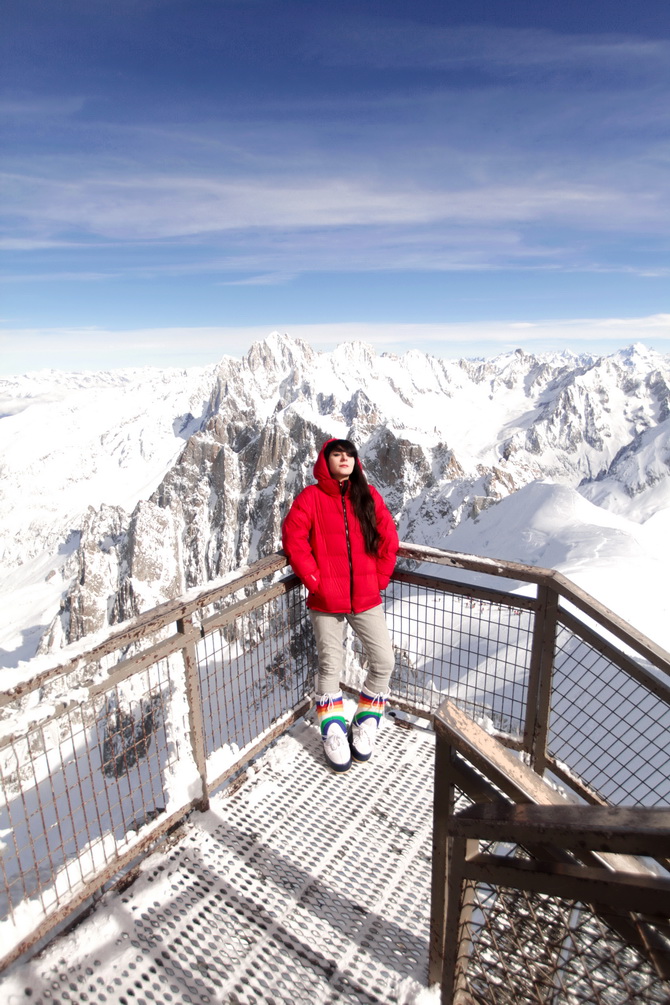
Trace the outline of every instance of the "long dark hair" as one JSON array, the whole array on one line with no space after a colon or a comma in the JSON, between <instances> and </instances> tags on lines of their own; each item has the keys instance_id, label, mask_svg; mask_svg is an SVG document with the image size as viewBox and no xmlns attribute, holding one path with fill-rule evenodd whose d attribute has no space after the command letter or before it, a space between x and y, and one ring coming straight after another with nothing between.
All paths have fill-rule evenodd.
<instances>
[{"instance_id":1,"label":"long dark hair","mask_svg":"<svg viewBox=\"0 0 670 1005\"><path fill-rule=\"evenodd\" d=\"M341 449L354 458L355 462L353 471L349 478L349 493L352 507L360 525L363 536L366 551L372 555L377 555L381 539L377 526L374 502L366 478L358 461L358 453L356 447L349 440L339 439L328 443L324 451L326 462L332 450Z\"/></svg>"}]
</instances>

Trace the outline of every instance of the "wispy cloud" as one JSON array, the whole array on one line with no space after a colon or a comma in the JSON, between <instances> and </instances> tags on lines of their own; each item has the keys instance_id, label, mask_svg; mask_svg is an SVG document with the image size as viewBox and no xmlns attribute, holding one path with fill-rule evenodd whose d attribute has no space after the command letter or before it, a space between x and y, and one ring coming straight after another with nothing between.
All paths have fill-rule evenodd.
<instances>
[{"instance_id":1,"label":"wispy cloud","mask_svg":"<svg viewBox=\"0 0 670 1005\"><path fill-rule=\"evenodd\" d=\"M267 286L282 285L292 281L296 278L296 274L282 273L268 273L244 278L222 281L219 285L228 286Z\"/></svg>"},{"instance_id":2,"label":"wispy cloud","mask_svg":"<svg viewBox=\"0 0 670 1005\"><path fill-rule=\"evenodd\" d=\"M115 280L176 281L203 278L221 287L261 287L284 286L305 275L317 273L491 273L573 273L623 276L656 279L670 275L670 266L647 264L623 264L615 260L598 261L590 244L583 248L578 241L572 246L563 234L563 243L548 242L546 236L519 226L453 224L449 226L408 226L320 228L295 230L278 229L259 235L252 230L232 232L223 241L211 240L206 248L175 250L174 243L167 240L146 243L154 250L152 256L127 254L134 244L129 240L104 244L85 244L96 253L92 257L100 267L96 270L86 268L76 255L81 269L19 271L20 257L0 277L0 284L88 283ZM217 244L223 245L219 254L209 254ZM605 243L606 257L611 259L610 249Z\"/></svg>"},{"instance_id":3,"label":"wispy cloud","mask_svg":"<svg viewBox=\"0 0 670 1005\"><path fill-rule=\"evenodd\" d=\"M607 273L626 278L607 289L636 285L635 313L664 306L657 291L667 273L667 236L670 220L667 131L670 127L670 40L631 32L584 31L583 23L607 25L610 17L565 15L563 33L540 26L556 20L541 3L519 28L492 23L470 24L466 0L447 5L419 6L403 19L352 2L340 9L262 0L263 16L228 16L222 4L204 4L185 22L177 6L154 0L123 0L122 19L95 0L95 19L82 17L86 0L69 0L29 26L20 19L28 48L11 53L18 71L25 58L24 78L0 107L10 140L6 143L1 251L7 251L4 288L16 316L71 318L167 318L157 288L168 289L171 304L183 295L179 317L218 317L221 304L261 303L288 302L292 282L303 297L335 272L338 291L350 273L352 302L362 303L360 273L405 273L406 299L402 317L413 317L416 273L431 274L433 306L444 304L443 273L465 271L481 281L471 305L490 304L498 288L490 274L506 269L531 307L560 304L566 273L584 273L583 287L598 287L595 311L626 309L627 303L602 297ZM535 292L552 271L562 274L553 297L540 300ZM211 313L192 314L194 284L202 294L209 287ZM285 46L277 52L276 28L286 23ZM248 307L227 317L250 317Z\"/></svg>"},{"instance_id":4,"label":"wispy cloud","mask_svg":"<svg viewBox=\"0 0 670 1005\"><path fill-rule=\"evenodd\" d=\"M592 75L605 71L633 69L647 78L660 72L668 76L670 63L670 41L622 33L561 33L539 28L476 24L444 26L422 24L415 20L387 18L373 21L363 16L355 19L333 19L323 24L321 37L312 41L311 54L325 62L337 65L362 65L379 67L483 68L489 73L522 73L534 68L564 68L574 72L577 67L588 71Z\"/></svg>"},{"instance_id":5,"label":"wispy cloud","mask_svg":"<svg viewBox=\"0 0 670 1005\"><path fill-rule=\"evenodd\" d=\"M45 117L68 118L74 114L80 112L85 103L85 98L81 96L62 96L56 97L41 96L31 98L19 97L13 98L7 97L0 100L0 117L10 119L14 118L22 120L33 118L44 119Z\"/></svg>"},{"instance_id":6,"label":"wispy cloud","mask_svg":"<svg viewBox=\"0 0 670 1005\"><path fill-rule=\"evenodd\" d=\"M0 275L0 283L6 284L17 283L58 283L62 282L71 283L85 283L106 281L118 277L119 273L108 271L101 271L95 272L82 270L66 272L65 271L14 273Z\"/></svg>"},{"instance_id":7,"label":"wispy cloud","mask_svg":"<svg viewBox=\"0 0 670 1005\"><path fill-rule=\"evenodd\" d=\"M414 19L325 16L311 21L296 47L315 62L376 68L481 69L487 80L453 74L384 89L373 85L347 91L268 95L244 117L232 106L202 115L189 105L183 118L128 116L120 121L106 114L104 101L87 105L82 96L7 100L4 112L41 117L43 132L58 118L47 156L32 151L29 160L14 155L4 177L4 205L11 208L4 248L28 252L83 245L87 254L95 242L175 242L175 273L189 274L194 243L222 250L222 269L251 273L251 277L222 276L219 281L246 286L280 284L278 276L319 269L359 269L429 269L527 267L544 260L558 268L628 266L644 236L664 237L670 225L670 192L667 185L668 151L659 138L669 125L670 41L620 33L556 33L545 29L474 25L425 25ZM597 243L616 233L629 237L626 255L614 263ZM566 70L559 87L539 87L532 73L553 68ZM292 259L279 266L272 254L278 232L293 249ZM653 276L663 264L646 257L642 264ZM510 73L527 75L511 91L506 82ZM588 74L588 86L574 81L575 70ZM140 269L160 271L159 263L146 261ZM87 262L81 272L106 273ZM59 268L65 279L79 270ZM41 262L35 274L48 277Z\"/></svg>"},{"instance_id":8,"label":"wispy cloud","mask_svg":"<svg viewBox=\"0 0 670 1005\"><path fill-rule=\"evenodd\" d=\"M251 182L238 178L141 176L131 177L85 177L74 180L4 175L5 186L12 197L15 217L22 217L27 227L52 228L51 241L66 231L117 240L151 240L245 230L360 227L448 224L522 224L548 222L596 227L607 230L621 228L624 223L641 231L656 231L667 225L669 201L659 192L622 191L607 185L566 183L555 177L529 178L522 184L486 184L451 187L401 185L362 178L311 176L291 181L269 178Z\"/></svg>"}]
</instances>

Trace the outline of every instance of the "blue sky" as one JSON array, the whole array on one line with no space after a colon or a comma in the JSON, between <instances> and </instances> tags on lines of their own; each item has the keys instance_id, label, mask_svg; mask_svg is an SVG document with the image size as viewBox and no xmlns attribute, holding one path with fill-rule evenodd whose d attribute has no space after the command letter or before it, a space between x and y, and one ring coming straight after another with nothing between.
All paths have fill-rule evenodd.
<instances>
[{"instance_id":1,"label":"blue sky","mask_svg":"<svg viewBox=\"0 0 670 1005\"><path fill-rule=\"evenodd\" d=\"M444 356L492 354L516 347L606 352L636 340L670 352L670 5L664 0L511 0L342 2L303 0L4 0L2 19L2 167L0 323L1 373L14 373L46 366L79 369L115 366L197 364L244 351L253 339L278 328L326 348L359 334L382 351L418 347Z\"/></svg>"}]
</instances>

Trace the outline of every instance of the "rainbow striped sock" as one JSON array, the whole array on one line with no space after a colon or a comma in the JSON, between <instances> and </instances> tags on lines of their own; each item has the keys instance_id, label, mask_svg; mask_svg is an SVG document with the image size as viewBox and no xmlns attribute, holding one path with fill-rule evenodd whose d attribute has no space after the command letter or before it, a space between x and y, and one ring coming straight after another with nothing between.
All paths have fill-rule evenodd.
<instances>
[{"instance_id":1,"label":"rainbow striped sock","mask_svg":"<svg viewBox=\"0 0 670 1005\"><path fill-rule=\"evenodd\" d=\"M357 709L353 718L353 723L359 725L367 719L374 719L377 727L383 715L387 696L383 693L374 693L367 690L365 685L360 693Z\"/></svg>"},{"instance_id":2,"label":"rainbow striped sock","mask_svg":"<svg viewBox=\"0 0 670 1005\"><path fill-rule=\"evenodd\" d=\"M319 695L316 696L316 707L317 719L320 729L322 737L325 738L331 725L338 724L346 735L347 729L347 722L345 717L342 693L340 691L335 693Z\"/></svg>"}]
</instances>

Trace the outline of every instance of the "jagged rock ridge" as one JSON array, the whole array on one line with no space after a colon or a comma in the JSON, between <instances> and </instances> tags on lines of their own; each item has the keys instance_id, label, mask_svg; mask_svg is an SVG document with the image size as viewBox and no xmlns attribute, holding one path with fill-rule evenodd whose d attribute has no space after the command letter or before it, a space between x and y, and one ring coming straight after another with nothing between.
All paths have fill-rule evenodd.
<instances>
[{"instance_id":1,"label":"jagged rock ridge","mask_svg":"<svg viewBox=\"0 0 670 1005\"><path fill-rule=\"evenodd\" d=\"M536 356L519 350L488 361L445 361L413 351L402 356L380 355L361 343L345 343L331 353L318 353L304 342L275 333L239 361L227 357L201 379L198 394L210 383L197 420L187 411L177 424L187 442L154 489L128 512L120 505L90 506L76 529L81 538L60 571L67 586L60 610L43 636L43 651L125 619L192 586L206 582L279 547L281 522L292 497L309 481L317 449L328 435L346 436L358 443L368 476L382 491L405 539L446 547L452 529L531 482L547 479L577 488L606 506L616 493L603 494L603 485L623 482L631 495L667 476L670 361L640 346L606 357L547 354ZM634 461L639 447L647 450L649 475L643 479Z\"/></svg>"}]
</instances>

